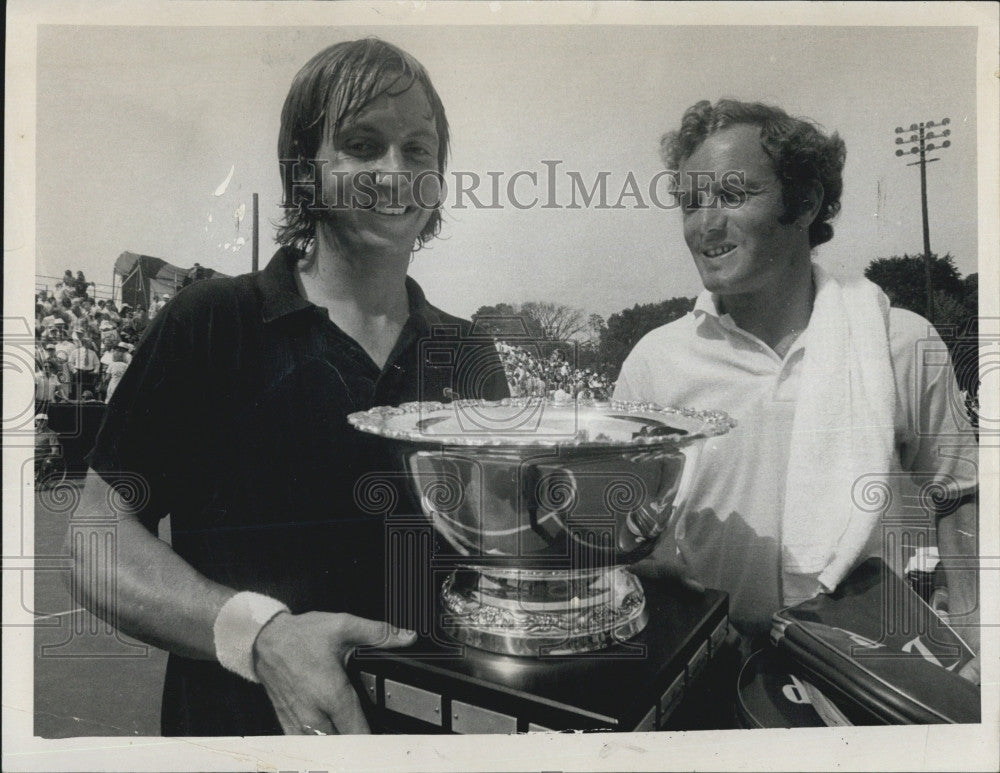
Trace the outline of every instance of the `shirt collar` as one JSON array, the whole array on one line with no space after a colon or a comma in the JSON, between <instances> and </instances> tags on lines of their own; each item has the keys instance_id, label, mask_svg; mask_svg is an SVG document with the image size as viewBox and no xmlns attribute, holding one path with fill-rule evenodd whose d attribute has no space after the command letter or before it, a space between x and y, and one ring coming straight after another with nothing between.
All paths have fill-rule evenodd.
<instances>
[{"instance_id":1,"label":"shirt collar","mask_svg":"<svg viewBox=\"0 0 1000 773\"><path fill-rule=\"evenodd\" d=\"M264 269L253 277L262 295L263 321L267 323L296 312L316 307L299 294L294 271L296 263L302 258L302 253L290 247L282 247L275 254ZM410 319L422 329L428 329L435 324L443 322L440 312L428 303L424 293L416 281L407 276L405 281L409 304Z\"/></svg>"},{"instance_id":2,"label":"shirt collar","mask_svg":"<svg viewBox=\"0 0 1000 773\"><path fill-rule=\"evenodd\" d=\"M406 290L408 295L410 315L409 320L414 323L422 334L429 333L434 326L447 323L441 312L427 301L424 292L417 282L412 277L406 276Z\"/></svg>"},{"instance_id":3,"label":"shirt collar","mask_svg":"<svg viewBox=\"0 0 1000 773\"><path fill-rule=\"evenodd\" d=\"M718 296L704 289L697 296L693 311L698 320L702 321L710 319L725 329L741 330L728 313L720 313L718 303ZM831 280L829 274L813 261L812 266L816 296L821 287ZM786 353L786 359L798 349L805 347L809 326L804 329Z\"/></svg>"},{"instance_id":4,"label":"shirt collar","mask_svg":"<svg viewBox=\"0 0 1000 773\"><path fill-rule=\"evenodd\" d=\"M262 296L263 321L267 323L313 305L299 294L295 280L294 271L295 264L301 257L301 252L287 247L282 247L275 254L264 269L253 277Z\"/></svg>"},{"instance_id":5,"label":"shirt collar","mask_svg":"<svg viewBox=\"0 0 1000 773\"><path fill-rule=\"evenodd\" d=\"M717 304L717 299L715 295L704 288L697 297L692 311L699 317L707 315L716 318L720 317Z\"/></svg>"},{"instance_id":6,"label":"shirt collar","mask_svg":"<svg viewBox=\"0 0 1000 773\"><path fill-rule=\"evenodd\" d=\"M693 311L699 317L707 316L715 318L716 320L731 319L728 314L720 314L717 295L703 289L697 297ZM812 267L815 289L817 296L821 287L830 280L830 275L814 261Z\"/></svg>"}]
</instances>

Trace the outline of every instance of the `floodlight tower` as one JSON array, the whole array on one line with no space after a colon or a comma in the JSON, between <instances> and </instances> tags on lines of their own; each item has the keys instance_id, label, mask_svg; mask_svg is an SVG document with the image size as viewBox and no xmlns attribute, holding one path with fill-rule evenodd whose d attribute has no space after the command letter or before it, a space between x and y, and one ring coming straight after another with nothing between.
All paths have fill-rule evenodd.
<instances>
[{"instance_id":1,"label":"floodlight tower","mask_svg":"<svg viewBox=\"0 0 1000 773\"><path fill-rule=\"evenodd\" d=\"M900 157L911 154L919 154L919 159L906 165L911 166L917 165L920 169L922 224L923 230L923 247L925 268L926 314L928 320L933 322L934 311L933 302L932 263L930 248L927 196L926 164L940 159L936 158L927 158L927 154L935 150L941 150L950 146L950 140L946 139L950 134L950 129L946 128L951 121L947 117L936 123L932 121L911 124L907 130L900 126L895 129L897 145L911 145L908 151L902 148L896 149L896 156ZM929 140L939 139L939 144L935 144ZM908 139L901 136L910 133ZM937 127L938 132L933 131Z\"/></svg>"}]
</instances>

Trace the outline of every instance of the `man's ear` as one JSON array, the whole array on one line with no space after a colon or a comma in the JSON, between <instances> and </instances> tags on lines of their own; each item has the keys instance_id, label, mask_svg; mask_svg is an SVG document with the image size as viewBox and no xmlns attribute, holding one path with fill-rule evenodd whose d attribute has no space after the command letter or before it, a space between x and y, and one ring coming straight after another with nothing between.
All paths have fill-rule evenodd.
<instances>
[{"instance_id":1,"label":"man's ear","mask_svg":"<svg viewBox=\"0 0 1000 773\"><path fill-rule=\"evenodd\" d=\"M800 211L796 221L802 229L807 230L811 225L818 215L823 201L824 193L824 188L820 182L814 180L804 188L802 199L800 203Z\"/></svg>"}]
</instances>

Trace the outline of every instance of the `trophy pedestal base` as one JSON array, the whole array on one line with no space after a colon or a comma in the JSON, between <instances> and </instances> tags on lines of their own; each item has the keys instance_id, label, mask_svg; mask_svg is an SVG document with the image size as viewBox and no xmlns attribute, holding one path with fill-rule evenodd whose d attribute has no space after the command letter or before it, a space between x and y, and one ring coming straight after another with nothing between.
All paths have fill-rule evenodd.
<instances>
[{"instance_id":1,"label":"trophy pedestal base","mask_svg":"<svg viewBox=\"0 0 1000 773\"><path fill-rule=\"evenodd\" d=\"M534 657L521 657L489 652L454 642L439 630L405 650L360 649L349 661L349 673L362 699L373 731L392 733L510 733L577 730L646 731L676 726L677 717L672 718L685 695L698 694L702 674L708 670L727 633L728 596L713 589L700 594L672 586L668 589L650 583L644 588L648 623L634 638L599 651Z\"/></svg>"},{"instance_id":2,"label":"trophy pedestal base","mask_svg":"<svg viewBox=\"0 0 1000 773\"><path fill-rule=\"evenodd\" d=\"M564 655L602 650L630 639L643 630L648 621L642 586L634 575L621 566L588 570L535 570L484 568L457 569L445 582L441 593L443 630L458 642L495 653L522 656Z\"/></svg>"}]
</instances>

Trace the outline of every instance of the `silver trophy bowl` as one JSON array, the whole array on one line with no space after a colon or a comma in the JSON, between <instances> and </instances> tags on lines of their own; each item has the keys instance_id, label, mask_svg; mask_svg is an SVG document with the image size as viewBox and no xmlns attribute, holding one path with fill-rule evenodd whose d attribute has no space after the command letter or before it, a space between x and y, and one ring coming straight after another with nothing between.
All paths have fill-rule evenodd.
<instances>
[{"instance_id":1,"label":"silver trophy bowl","mask_svg":"<svg viewBox=\"0 0 1000 773\"><path fill-rule=\"evenodd\" d=\"M554 655L598 650L636 635L648 621L642 587L626 566L650 554L684 496L704 439L726 433L734 424L726 414L621 402L556 402L534 398L494 401L421 402L351 414L347 419L357 429L395 440L415 495L458 567L442 585L442 628L457 640L481 649L512 655Z\"/></svg>"}]
</instances>

